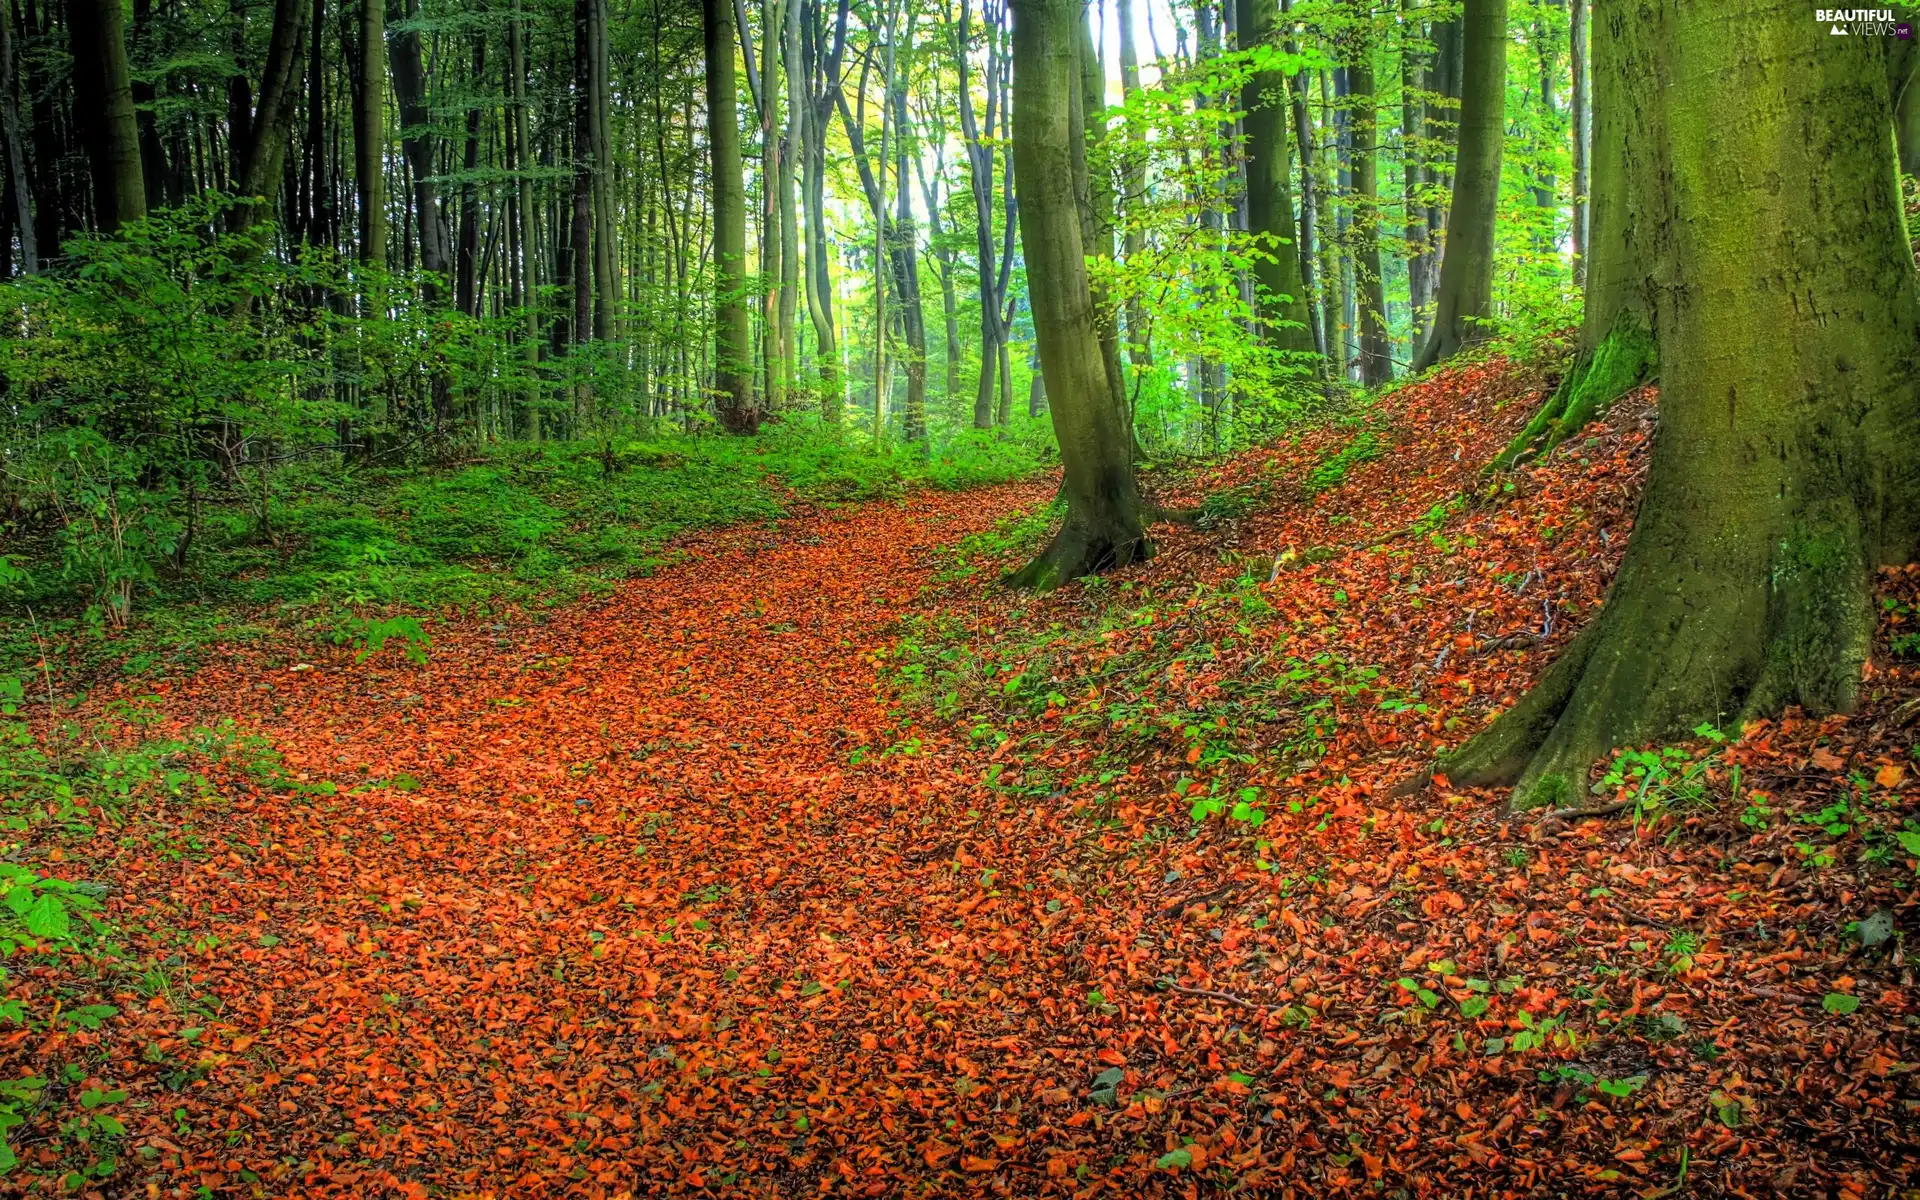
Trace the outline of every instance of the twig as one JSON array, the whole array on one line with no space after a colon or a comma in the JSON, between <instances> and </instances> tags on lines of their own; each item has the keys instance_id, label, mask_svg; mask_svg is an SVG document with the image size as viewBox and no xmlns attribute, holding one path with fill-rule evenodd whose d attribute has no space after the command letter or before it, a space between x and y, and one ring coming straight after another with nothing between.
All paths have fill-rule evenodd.
<instances>
[{"instance_id":1,"label":"twig","mask_svg":"<svg viewBox=\"0 0 1920 1200\"><path fill-rule=\"evenodd\" d=\"M1169 982L1167 986L1169 990L1186 995L1214 999L1250 1008L1268 1011L1285 1011L1290 1005L1274 1005L1248 1000L1230 992L1188 987Z\"/></svg>"},{"instance_id":2,"label":"twig","mask_svg":"<svg viewBox=\"0 0 1920 1200\"><path fill-rule=\"evenodd\" d=\"M1196 894L1174 902L1161 910L1163 916L1181 912L1195 904L1207 904L1230 897L1237 889L1238 885L1230 885L1208 892Z\"/></svg>"},{"instance_id":3,"label":"twig","mask_svg":"<svg viewBox=\"0 0 1920 1200\"><path fill-rule=\"evenodd\" d=\"M1542 825L1548 822L1566 822L1588 818L1612 816L1632 806L1632 801L1621 801L1593 808L1572 807L1550 811L1541 821Z\"/></svg>"},{"instance_id":4,"label":"twig","mask_svg":"<svg viewBox=\"0 0 1920 1200\"><path fill-rule=\"evenodd\" d=\"M1672 931L1672 926L1629 910L1618 904L1610 901L1609 903L1616 913L1632 924L1664 931Z\"/></svg>"}]
</instances>

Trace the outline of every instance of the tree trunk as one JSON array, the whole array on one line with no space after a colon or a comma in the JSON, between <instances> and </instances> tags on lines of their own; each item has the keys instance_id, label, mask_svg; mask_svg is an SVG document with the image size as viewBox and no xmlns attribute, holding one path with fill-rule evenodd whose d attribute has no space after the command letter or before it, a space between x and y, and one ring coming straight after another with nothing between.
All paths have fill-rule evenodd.
<instances>
[{"instance_id":1,"label":"tree trunk","mask_svg":"<svg viewBox=\"0 0 1920 1200\"><path fill-rule=\"evenodd\" d=\"M1584 286L1588 272L1589 152L1588 14L1587 0L1570 0L1571 120L1573 186L1571 240L1574 259L1573 274L1575 286Z\"/></svg>"},{"instance_id":2,"label":"tree trunk","mask_svg":"<svg viewBox=\"0 0 1920 1200\"><path fill-rule=\"evenodd\" d=\"M1292 167L1287 128L1290 116L1286 82L1282 71L1255 72L1243 88L1239 105L1244 109L1247 230L1261 241L1262 256L1253 263L1263 340L1277 350L1311 353L1315 351L1294 218L1291 182ZM1237 0L1242 49L1269 43L1275 38L1277 15L1276 0Z\"/></svg>"},{"instance_id":3,"label":"tree trunk","mask_svg":"<svg viewBox=\"0 0 1920 1200\"><path fill-rule=\"evenodd\" d=\"M1652 465L1627 553L1603 608L1529 694L1487 731L1439 766L1459 785L1517 783L1518 804L1582 798L1593 761L1614 747L1683 735L1702 721L1728 728L1795 704L1814 714L1850 710L1856 698L1874 631L1870 571L1913 554L1920 500L1920 305L1896 187L1886 79L1871 38L1837 39L1781 0L1734 0L1711 6L1666 0L1603 15L1633 89L1625 132L1631 247L1660 341L1663 389Z\"/></svg>"},{"instance_id":4,"label":"tree trunk","mask_svg":"<svg viewBox=\"0 0 1920 1200\"><path fill-rule=\"evenodd\" d=\"M7 170L15 210L14 214L20 242L23 273L35 276L39 271L37 230L32 207L30 182L27 175L17 92L17 58L9 3L0 3L0 129L6 140Z\"/></svg>"},{"instance_id":5,"label":"tree trunk","mask_svg":"<svg viewBox=\"0 0 1920 1200\"><path fill-rule=\"evenodd\" d=\"M109 234L145 216L147 201L137 119L125 40L122 0L74 0L68 19L74 58L75 118L87 149L98 229Z\"/></svg>"},{"instance_id":6,"label":"tree trunk","mask_svg":"<svg viewBox=\"0 0 1920 1200\"><path fill-rule=\"evenodd\" d=\"M384 181L386 61L384 0L361 0L358 15L358 52L355 64L353 118L356 202L359 210L358 255L361 262L384 267L386 259L387 221Z\"/></svg>"},{"instance_id":7,"label":"tree trunk","mask_svg":"<svg viewBox=\"0 0 1920 1200\"><path fill-rule=\"evenodd\" d=\"M435 154L437 140L431 132L431 114L427 106L426 81L419 31L411 26L389 38L389 60L396 103L402 127L402 150L413 176L413 197L420 267L429 276L428 301L437 303L450 273L446 235L437 199ZM419 18L418 1L414 0L407 14L413 21Z\"/></svg>"},{"instance_id":8,"label":"tree trunk","mask_svg":"<svg viewBox=\"0 0 1920 1200\"><path fill-rule=\"evenodd\" d=\"M1423 107L1416 94L1427 85L1419 51L1413 45L1421 30L1414 16L1413 0L1401 0L1401 84L1402 88L1401 139L1403 169L1403 198L1409 313L1409 342L1416 348L1424 338L1424 317L1430 301L1430 280L1427 230L1421 200L1425 176L1424 161L1426 155Z\"/></svg>"},{"instance_id":9,"label":"tree trunk","mask_svg":"<svg viewBox=\"0 0 1920 1200\"><path fill-rule=\"evenodd\" d=\"M273 202L279 193L300 80L300 66L309 10L308 0L276 0L267 58L262 71L260 85L250 106L242 104L229 117L233 147L233 180L238 194L249 199L234 213L235 224L244 225L273 210ZM244 80L239 95L244 98Z\"/></svg>"},{"instance_id":10,"label":"tree trunk","mask_svg":"<svg viewBox=\"0 0 1920 1200\"><path fill-rule=\"evenodd\" d=\"M706 94L710 156L714 265L714 384L716 416L729 433L750 434L757 432L760 415L754 404L752 346L749 316L745 301L745 193L737 109L733 22L724 0L702 0L706 72Z\"/></svg>"},{"instance_id":11,"label":"tree trunk","mask_svg":"<svg viewBox=\"0 0 1920 1200\"><path fill-rule=\"evenodd\" d=\"M788 87L787 116L780 156L777 182L780 237L780 278L777 305L777 343L782 372L781 391L791 399L797 384L799 348L796 327L800 287L800 242L796 201L796 160L802 140L801 125L805 97L800 42L800 20L801 0L784 0L780 48Z\"/></svg>"},{"instance_id":12,"label":"tree trunk","mask_svg":"<svg viewBox=\"0 0 1920 1200\"><path fill-rule=\"evenodd\" d=\"M1088 254L1105 266L1113 261L1115 208L1113 179L1105 143L1108 132L1105 125L1105 73L1088 24L1098 11L1090 7L1085 18L1078 22L1077 54L1080 78L1078 119L1085 134L1075 154L1076 191L1080 198L1083 245ZM1131 445L1131 413L1126 402L1128 394L1119 350L1119 314L1106 285L1090 272L1090 292L1102 357L1111 394L1120 402Z\"/></svg>"},{"instance_id":13,"label":"tree trunk","mask_svg":"<svg viewBox=\"0 0 1920 1200\"><path fill-rule=\"evenodd\" d=\"M1125 219L1122 237L1122 261L1131 262L1136 256L1144 254L1146 243L1144 223L1138 214L1145 209L1148 192L1144 122L1130 118L1126 129L1127 147L1121 173L1121 209ZM1119 48L1119 64L1123 99L1131 99L1141 91L1141 81L1134 33L1132 0L1116 0ZM1153 365L1151 341L1143 298L1137 292L1129 296L1124 310L1128 357L1136 373ZM1301 285L1301 307L1304 312L1306 288ZM1039 401L1044 406L1044 388ZM1295 264L1300 261L1296 246Z\"/></svg>"},{"instance_id":14,"label":"tree trunk","mask_svg":"<svg viewBox=\"0 0 1920 1200\"><path fill-rule=\"evenodd\" d=\"M1075 577L1141 560L1151 554L1120 399L1111 392L1092 303L1074 181L1074 156L1086 133L1073 120L1079 11L1077 0L1013 0L1013 150L1021 239L1026 251L1029 293L1051 415L1061 452L1069 515L1050 545L1011 581L1014 585L1048 589Z\"/></svg>"},{"instance_id":15,"label":"tree trunk","mask_svg":"<svg viewBox=\"0 0 1920 1200\"><path fill-rule=\"evenodd\" d=\"M1462 30L1464 69L1457 158L1433 326L1412 367L1422 371L1486 336L1485 322L1491 317L1495 222L1499 189L1506 89L1507 0L1465 0Z\"/></svg>"},{"instance_id":16,"label":"tree trunk","mask_svg":"<svg viewBox=\"0 0 1920 1200\"><path fill-rule=\"evenodd\" d=\"M1349 115L1354 206L1350 238L1358 310L1360 383L1373 388L1393 380L1391 342L1386 321L1384 284L1379 243L1380 210L1378 189L1377 152L1378 114L1375 95L1370 33L1363 21L1356 24L1347 67L1351 105Z\"/></svg>"},{"instance_id":17,"label":"tree trunk","mask_svg":"<svg viewBox=\"0 0 1920 1200\"><path fill-rule=\"evenodd\" d=\"M1601 415L1613 401L1647 379L1656 367L1657 355L1648 306L1641 284L1645 273L1636 249L1627 238L1641 196L1655 185L1636 173L1644 167L1645 155L1633 156L1627 142L1630 115L1640 89L1629 76L1613 21L1601 21L1592 31L1594 106L1592 203L1589 212L1591 241L1586 258L1583 323L1573 360L1551 397L1491 465L1502 470L1530 455L1546 453Z\"/></svg>"},{"instance_id":18,"label":"tree trunk","mask_svg":"<svg viewBox=\"0 0 1920 1200\"><path fill-rule=\"evenodd\" d=\"M456 306L471 317L478 317L479 194L477 175L479 167L479 142L482 114L478 93L484 78L486 42L484 34L475 33L472 40L472 69L467 86L476 94L469 102L465 118L465 137L461 186L456 275Z\"/></svg>"}]
</instances>

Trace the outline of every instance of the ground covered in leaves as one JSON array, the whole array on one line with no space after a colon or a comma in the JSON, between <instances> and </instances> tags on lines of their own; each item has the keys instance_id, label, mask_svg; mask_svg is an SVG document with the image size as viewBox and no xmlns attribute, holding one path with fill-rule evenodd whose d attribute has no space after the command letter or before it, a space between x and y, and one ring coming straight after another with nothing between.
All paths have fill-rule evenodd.
<instances>
[{"instance_id":1,"label":"ground covered in leaves","mask_svg":"<svg viewBox=\"0 0 1920 1200\"><path fill-rule=\"evenodd\" d=\"M1886 575L1883 642L1866 709L1848 720L1786 720L1623 756L1572 813L1505 813L1503 796L1419 783L1421 768L1510 703L1597 607L1629 530L1654 416L1643 394L1543 463L1491 481L1480 470L1526 417L1544 381L1498 363L1444 373L1163 493L1199 513L1194 528L1161 527L1152 565L1036 601L992 585L1042 534L1052 485L1042 482L822 511L693 539L678 566L547 620L442 628L428 663L283 658L252 645L134 714L192 751L135 802L80 796L64 825L34 825L10 856L91 888L119 947L11 959L4 1075L35 1078L10 1137L22 1160L0 1187L110 1195L560 1196L709 1195L1904 1195L1920 1183L1919 1015L1903 941L1916 927L1915 574Z\"/></svg>"}]
</instances>

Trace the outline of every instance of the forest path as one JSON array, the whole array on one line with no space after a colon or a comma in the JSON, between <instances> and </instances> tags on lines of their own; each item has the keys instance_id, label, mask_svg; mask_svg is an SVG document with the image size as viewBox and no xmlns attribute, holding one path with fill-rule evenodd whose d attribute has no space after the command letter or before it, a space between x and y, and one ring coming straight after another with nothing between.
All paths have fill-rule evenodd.
<instances>
[{"instance_id":1,"label":"forest path","mask_svg":"<svg viewBox=\"0 0 1920 1200\"><path fill-rule=\"evenodd\" d=\"M419 1183L450 1193L549 1195L569 1183L596 1195L752 1179L810 1191L820 1170L893 1173L920 1162L927 1134L906 1129L958 1100L953 1080L981 1075L963 1056L994 1052L949 1038L944 1056L920 1044L932 1007L997 1005L991 982L1044 939L1038 906L986 941L928 915L929 896L979 885L953 864L955 842L993 835L972 817L966 777L923 756L875 759L890 739L869 656L933 569L931 551L1047 495L1044 482L871 505L713 535L659 576L623 586L613 603L564 611L545 625L447 627L426 667L356 666L343 657L310 672L207 669L171 705L236 717L274 740L291 773L338 794L253 795L216 814L178 812L177 845L217 846L202 863L162 852L129 861L124 885L153 924L219 940L191 969L221 1010L201 1045L220 1060L178 1124L185 1165L237 1184L241 1170L281 1185L366 1195ZM1032 883L1046 860L996 859L1003 891Z\"/></svg>"}]
</instances>

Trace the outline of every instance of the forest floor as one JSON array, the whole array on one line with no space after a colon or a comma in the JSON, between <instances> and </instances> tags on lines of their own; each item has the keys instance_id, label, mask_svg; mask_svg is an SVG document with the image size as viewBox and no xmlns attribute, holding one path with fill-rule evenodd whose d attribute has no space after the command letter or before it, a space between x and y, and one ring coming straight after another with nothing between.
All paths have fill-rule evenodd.
<instances>
[{"instance_id":1,"label":"forest floor","mask_svg":"<svg viewBox=\"0 0 1920 1200\"><path fill-rule=\"evenodd\" d=\"M1526 417L1543 381L1498 363L1452 370L1167 490L1201 508L1201 529L1159 529L1160 556L1139 571L1037 600L996 589L997 571L1030 550L1053 486L1047 480L820 511L688 538L678 564L540 622L447 623L424 666L339 655L293 662L252 644L162 694L161 731L233 721L281 756L271 782L230 759L204 765L208 786L149 794L48 851L57 871L111 885L102 912L142 974L73 958L15 970L9 994L33 1011L95 998L90 1020L0 1036L0 1067L50 1078L4 1187L118 1196L1159 1195L1907 1195L1920 1184L1919 1009L1903 944L1915 927L1917 667L1906 657L1920 577L1888 573L1881 664L1859 715L1754 726L1627 761L1592 803L1630 802L1603 818L1503 812L1503 795L1399 785L1515 696L1596 608L1627 535L1652 425L1651 397L1637 395L1576 443L1489 491L1479 471ZM85 1159L67 1122L116 1113L111 1172L59 1181Z\"/></svg>"}]
</instances>

